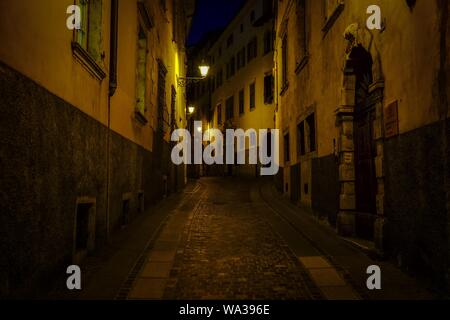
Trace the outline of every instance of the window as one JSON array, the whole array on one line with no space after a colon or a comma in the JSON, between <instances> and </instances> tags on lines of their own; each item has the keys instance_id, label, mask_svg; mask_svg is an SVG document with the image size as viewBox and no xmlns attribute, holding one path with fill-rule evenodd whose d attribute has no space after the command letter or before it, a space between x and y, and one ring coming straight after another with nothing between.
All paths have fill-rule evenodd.
<instances>
[{"instance_id":1,"label":"window","mask_svg":"<svg viewBox=\"0 0 450 320\"><path fill-rule=\"evenodd\" d=\"M178 34L177 30L178 24L177 17L178 13L177 6L178 1L176 0L172 0L172 39L176 42L178 42Z\"/></svg>"},{"instance_id":2,"label":"window","mask_svg":"<svg viewBox=\"0 0 450 320\"><path fill-rule=\"evenodd\" d=\"M233 56L230 61L229 68L230 66L230 77L234 76L235 75L235 71L236 65L235 57Z\"/></svg>"},{"instance_id":3,"label":"window","mask_svg":"<svg viewBox=\"0 0 450 320\"><path fill-rule=\"evenodd\" d=\"M315 126L316 128L315 121L315 115L314 113L312 114L306 118L306 122L308 127L308 132L309 152L313 152L316 151L316 131Z\"/></svg>"},{"instance_id":4,"label":"window","mask_svg":"<svg viewBox=\"0 0 450 320\"><path fill-rule=\"evenodd\" d=\"M222 123L222 106L220 103L217 107L217 121L218 125L221 125Z\"/></svg>"},{"instance_id":5,"label":"window","mask_svg":"<svg viewBox=\"0 0 450 320\"><path fill-rule=\"evenodd\" d=\"M234 35L232 34L228 37L227 42L227 48L231 47L233 45L234 41Z\"/></svg>"},{"instance_id":6,"label":"window","mask_svg":"<svg viewBox=\"0 0 450 320\"><path fill-rule=\"evenodd\" d=\"M139 24L138 40L137 38L138 45L138 49L136 75L137 80L136 83L136 112L139 120L145 123L148 122L145 120L146 106L146 98L147 76L146 68L147 66L147 35L145 29Z\"/></svg>"},{"instance_id":7,"label":"window","mask_svg":"<svg viewBox=\"0 0 450 320\"><path fill-rule=\"evenodd\" d=\"M264 103L267 104L272 104L274 99L274 78L272 72L271 74L267 74L264 79Z\"/></svg>"},{"instance_id":8,"label":"window","mask_svg":"<svg viewBox=\"0 0 450 320\"><path fill-rule=\"evenodd\" d=\"M240 115L244 114L245 110L245 102L244 89L242 89L239 93L239 111Z\"/></svg>"},{"instance_id":9,"label":"window","mask_svg":"<svg viewBox=\"0 0 450 320\"><path fill-rule=\"evenodd\" d=\"M250 94L249 92L250 98L250 109L251 111L255 109L256 105L256 103L255 98L256 100L255 93L255 82L250 85Z\"/></svg>"},{"instance_id":10,"label":"window","mask_svg":"<svg viewBox=\"0 0 450 320\"><path fill-rule=\"evenodd\" d=\"M315 152L317 148L316 143L316 134L315 113L310 114L305 120L298 124L297 129L297 153L301 156L311 152Z\"/></svg>"},{"instance_id":11,"label":"window","mask_svg":"<svg viewBox=\"0 0 450 320\"><path fill-rule=\"evenodd\" d=\"M286 34L283 38L282 43L282 85L283 91L288 85L288 49L287 36Z\"/></svg>"},{"instance_id":12,"label":"window","mask_svg":"<svg viewBox=\"0 0 450 320\"><path fill-rule=\"evenodd\" d=\"M290 143L289 134L286 134L284 137L284 159L286 163L290 161Z\"/></svg>"},{"instance_id":13,"label":"window","mask_svg":"<svg viewBox=\"0 0 450 320\"><path fill-rule=\"evenodd\" d=\"M223 69L220 69L217 74L216 85L217 83L217 88L221 87L223 83Z\"/></svg>"},{"instance_id":14,"label":"window","mask_svg":"<svg viewBox=\"0 0 450 320\"><path fill-rule=\"evenodd\" d=\"M227 79L228 79L235 75L236 71L236 61L235 57L233 57L229 60L231 61L227 63Z\"/></svg>"},{"instance_id":15,"label":"window","mask_svg":"<svg viewBox=\"0 0 450 320\"><path fill-rule=\"evenodd\" d=\"M237 57L237 69L239 70L241 68L245 67L246 62L246 58L245 53L246 55L245 47L238 52Z\"/></svg>"},{"instance_id":16,"label":"window","mask_svg":"<svg viewBox=\"0 0 450 320\"><path fill-rule=\"evenodd\" d=\"M297 59L298 68L302 68L304 64L304 60L307 56L307 34L306 11L306 0L297 0L297 23L299 50L298 54Z\"/></svg>"},{"instance_id":17,"label":"window","mask_svg":"<svg viewBox=\"0 0 450 320\"><path fill-rule=\"evenodd\" d=\"M75 41L82 49L86 50L97 63L101 61L101 48L102 12L102 0L78 0L78 4L81 10L81 28L77 30L75 36L76 36Z\"/></svg>"},{"instance_id":18,"label":"window","mask_svg":"<svg viewBox=\"0 0 450 320\"><path fill-rule=\"evenodd\" d=\"M305 143L305 128L303 120L297 127L297 153L302 156L306 154Z\"/></svg>"},{"instance_id":19,"label":"window","mask_svg":"<svg viewBox=\"0 0 450 320\"><path fill-rule=\"evenodd\" d=\"M244 26L242 23L240 26L240 33L243 33L244 31Z\"/></svg>"},{"instance_id":20,"label":"window","mask_svg":"<svg viewBox=\"0 0 450 320\"><path fill-rule=\"evenodd\" d=\"M273 35L272 31L266 31L264 37L264 53L265 55L273 51Z\"/></svg>"},{"instance_id":21,"label":"window","mask_svg":"<svg viewBox=\"0 0 450 320\"><path fill-rule=\"evenodd\" d=\"M255 11L253 10L250 15L250 20L252 24L255 20Z\"/></svg>"},{"instance_id":22,"label":"window","mask_svg":"<svg viewBox=\"0 0 450 320\"><path fill-rule=\"evenodd\" d=\"M249 62L255 58L257 57L257 38L255 37L248 43L247 50L247 61Z\"/></svg>"},{"instance_id":23,"label":"window","mask_svg":"<svg viewBox=\"0 0 450 320\"><path fill-rule=\"evenodd\" d=\"M232 96L233 97L229 97L226 102L226 121L228 121L234 118L234 97Z\"/></svg>"},{"instance_id":24,"label":"window","mask_svg":"<svg viewBox=\"0 0 450 320\"><path fill-rule=\"evenodd\" d=\"M166 119L166 83L167 69L161 60L158 60L158 101L158 123L157 127L160 134L165 132L165 127L168 123L168 119Z\"/></svg>"}]
</instances>

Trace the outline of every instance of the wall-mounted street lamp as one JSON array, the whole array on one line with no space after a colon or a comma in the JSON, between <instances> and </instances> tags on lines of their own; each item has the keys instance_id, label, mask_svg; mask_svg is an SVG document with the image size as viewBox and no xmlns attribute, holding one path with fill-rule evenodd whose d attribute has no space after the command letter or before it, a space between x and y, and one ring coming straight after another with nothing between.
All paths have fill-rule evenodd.
<instances>
[{"instance_id":1,"label":"wall-mounted street lamp","mask_svg":"<svg viewBox=\"0 0 450 320\"><path fill-rule=\"evenodd\" d=\"M177 79L179 88L180 87L184 87L188 84L192 83L196 83L206 78L209 72L210 67L203 60L199 67L201 77L178 77Z\"/></svg>"},{"instance_id":2,"label":"wall-mounted street lamp","mask_svg":"<svg viewBox=\"0 0 450 320\"><path fill-rule=\"evenodd\" d=\"M191 114L192 115L195 111L195 107L194 106L190 106L189 108L188 106L188 110L189 114Z\"/></svg>"}]
</instances>

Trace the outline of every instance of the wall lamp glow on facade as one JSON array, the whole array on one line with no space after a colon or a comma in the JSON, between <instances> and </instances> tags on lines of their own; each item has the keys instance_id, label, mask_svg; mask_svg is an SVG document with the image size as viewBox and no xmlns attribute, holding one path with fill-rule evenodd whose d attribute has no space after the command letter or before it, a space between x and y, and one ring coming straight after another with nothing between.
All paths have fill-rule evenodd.
<instances>
[{"instance_id":1,"label":"wall lamp glow on facade","mask_svg":"<svg viewBox=\"0 0 450 320\"><path fill-rule=\"evenodd\" d=\"M189 109L188 110L189 114L191 114L192 115L195 111L195 107L191 106L187 108Z\"/></svg>"},{"instance_id":2,"label":"wall lamp glow on facade","mask_svg":"<svg viewBox=\"0 0 450 320\"><path fill-rule=\"evenodd\" d=\"M189 84L198 82L205 79L207 76L209 72L210 66L203 62L202 62L200 66L198 67L200 71L201 77L177 77L178 86L180 87L184 87Z\"/></svg>"}]
</instances>

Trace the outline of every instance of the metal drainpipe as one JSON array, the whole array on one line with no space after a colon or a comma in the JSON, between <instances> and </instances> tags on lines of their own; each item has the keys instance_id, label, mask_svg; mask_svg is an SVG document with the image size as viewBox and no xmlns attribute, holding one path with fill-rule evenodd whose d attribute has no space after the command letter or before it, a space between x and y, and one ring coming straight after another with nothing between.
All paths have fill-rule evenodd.
<instances>
[{"instance_id":1,"label":"metal drainpipe","mask_svg":"<svg viewBox=\"0 0 450 320\"><path fill-rule=\"evenodd\" d=\"M110 174L111 134L111 99L115 92L117 88L117 60L118 38L118 0L111 0L110 42L110 59L109 82L108 107L108 124L107 147L107 160L106 164L107 168L106 195L106 238L108 242L110 238L110 218Z\"/></svg>"}]
</instances>

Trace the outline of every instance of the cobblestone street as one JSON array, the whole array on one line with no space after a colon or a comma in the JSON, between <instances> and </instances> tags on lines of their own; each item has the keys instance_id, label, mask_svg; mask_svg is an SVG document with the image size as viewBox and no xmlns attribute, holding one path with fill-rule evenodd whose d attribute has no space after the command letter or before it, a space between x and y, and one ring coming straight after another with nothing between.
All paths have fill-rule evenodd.
<instances>
[{"instance_id":1,"label":"cobblestone street","mask_svg":"<svg viewBox=\"0 0 450 320\"><path fill-rule=\"evenodd\" d=\"M429 299L433 296L423 285L388 261L375 260L353 244L351 240L339 237L333 229L321 223L306 210L293 205L278 193L268 181L218 177L191 181L183 191L169 197L155 207L151 208L135 222L126 227L110 245L98 254L90 257L82 266L83 274L83 291L70 292L65 289L65 281L61 279L61 287L49 295L53 297L72 299L168 300L294 300ZM378 265L382 271L382 290L367 290L367 268L372 265Z\"/></svg>"},{"instance_id":2,"label":"cobblestone street","mask_svg":"<svg viewBox=\"0 0 450 320\"><path fill-rule=\"evenodd\" d=\"M251 201L248 185L241 185L232 188L227 181L224 186L217 181L211 184L212 188L208 189L195 212L185 240L182 244L184 251L175 257L175 267L177 271L177 285L171 290L166 290L165 298L188 299L311 299L310 289L307 284L308 280L303 268L281 238L277 236L260 214Z\"/></svg>"},{"instance_id":3,"label":"cobblestone street","mask_svg":"<svg viewBox=\"0 0 450 320\"><path fill-rule=\"evenodd\" d=\"M308 264L299 259L284 240L277 233L264 216L264 210L268 209L254 197L251 191L252 184L247 180L238 184L233 179L203 179L201 184L206 185L194 210L187 215L181 211L174 214L169 220L153 247L145 257L145 262L128 296L131 299L293 299L321 299L326 291L320 290L307 268ZM334 287L339 297L357 298L356 294L345 283L330 265L318 257L312 257L313 261L325 262L324 268L317 266L324 271L322 285L326 287Z\"/></svg>"}]
</instances>

